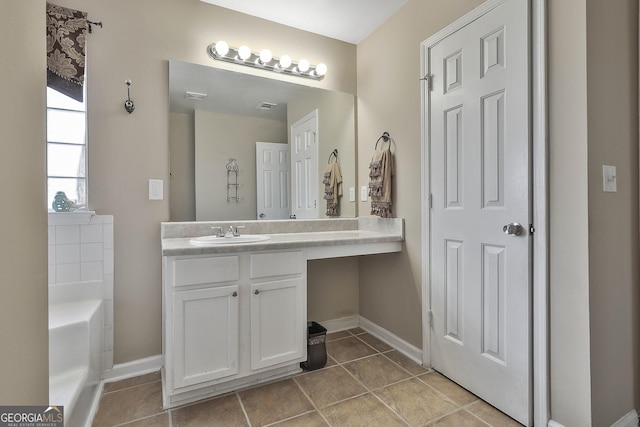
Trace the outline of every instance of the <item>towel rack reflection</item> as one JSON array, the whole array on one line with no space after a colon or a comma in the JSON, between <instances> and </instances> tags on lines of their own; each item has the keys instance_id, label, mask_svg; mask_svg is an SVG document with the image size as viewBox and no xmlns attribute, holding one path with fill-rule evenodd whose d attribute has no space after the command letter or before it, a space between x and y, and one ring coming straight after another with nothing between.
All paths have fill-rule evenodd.
<instances>
[{"instance_id":1,"label":"towel rack reflection","mask_svg":"<svg viewBox=\"0 0 640 427\"><path fill-rule=\"evenodd\" d=\"M238 181L238 177L239 167L234 158L229 158L229 161L226 166L227 174L227 202L235 201L237 203L239 202L238 191L239 184Z\"/></svg>"},{"instance_id":2,"label":"towel rack reflection","mask_svg":"<svg viewBox=\"0 0 640 427\"><path fill-rule=\"evenodd\" d=\"M335 161L337 163L339 163L338 153L338 149L334 149L330 154L328 160L328 164L330 164L332 159L333 157Z\"/></svg>"}]
</instances>

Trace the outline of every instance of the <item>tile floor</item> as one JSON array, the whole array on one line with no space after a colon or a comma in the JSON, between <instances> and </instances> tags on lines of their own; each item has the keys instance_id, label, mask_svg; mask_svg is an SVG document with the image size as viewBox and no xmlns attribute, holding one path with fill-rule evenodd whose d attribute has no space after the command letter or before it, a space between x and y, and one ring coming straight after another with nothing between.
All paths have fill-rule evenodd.
<instances>
[{"instance_id":1,"label":"tile floor","mask_svg":"<svg viewBox=\"0 0 640 427\"><path fill-rule=\"evenodd\" d=\"M105 385L93 426L98 427L122 425L131 427L156 426L178 427L187 426L302 426L306 427L325 426L427 426L484 427L521 426L518 423L439 374L422 367L363 330L357 328L327 335L328 364L325 368L310 372L304 372L287 379L168 410L162 410L162 393L160 373L154 373Z\"/></svg>"}]
</instances>

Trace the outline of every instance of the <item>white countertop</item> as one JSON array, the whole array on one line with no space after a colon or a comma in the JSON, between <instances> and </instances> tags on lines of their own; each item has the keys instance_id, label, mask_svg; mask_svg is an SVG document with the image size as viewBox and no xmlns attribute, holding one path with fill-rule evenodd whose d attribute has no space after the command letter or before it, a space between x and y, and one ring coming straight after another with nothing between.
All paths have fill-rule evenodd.
<instances>
[{"instance_id":1,"label":"white countertop","mask_svg":"<svg viewBox=\"0 0 640 427\"><path fill-rule=\"evenodd\" d=\"M252 234L261 234L268 235L270 239L256 242L205 246L197 246L190 243L191 238L201 235L201 230L216 226L221 223L194 223L198 233L192 233L188 231L181 232L182 236L178 237L166 237L162 239L162 255L169 256L218 254L251 251L275 250L290 249L307 249L307 259L316 259L393 252L401 252L404 238L403 225L403 219L369 219L353 220L354 229L326 230L327 222L319 219L322 231L306 231L279 233L268 233L269 228L273 228L267 223L262 223L262 230L258 229L260 224L253 224ZM307 221L308 229L315 228L312 221ZM175 226L185 230L185 223L180 223ZM169 232L163 229L163 236L176 234ZM163 223L163 227L171 227L173 223ZM342 222L339 228L345 228Z\"/></svg>"}]
</instances>

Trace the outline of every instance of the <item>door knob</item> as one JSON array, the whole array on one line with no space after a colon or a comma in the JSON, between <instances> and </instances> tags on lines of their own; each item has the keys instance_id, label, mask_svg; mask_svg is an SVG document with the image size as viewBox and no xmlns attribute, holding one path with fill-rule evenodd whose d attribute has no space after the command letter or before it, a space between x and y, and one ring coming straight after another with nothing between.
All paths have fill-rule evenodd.
<instances>
[{"instance_id":1,"label":"door knob","mask_svg":"<svg viewBox=\"0 0 640 427\"><path fill-rule=\"evenodd\" d=\"M264 213L260 213L259 216L260 218L264 218L266 215Z\"/></svg>"},{"instance_id":2,"label":"door knob","mask_svg":"<svg viewBox=\"0 0 640 427\"><path fill-rule=\"evenodd\" d=\"M515 222L504 225L503 230L504 233L511 236L520 236L524 231L524 229L521 224L517 223L518 222Z\"/></svg>"}]
</instances>

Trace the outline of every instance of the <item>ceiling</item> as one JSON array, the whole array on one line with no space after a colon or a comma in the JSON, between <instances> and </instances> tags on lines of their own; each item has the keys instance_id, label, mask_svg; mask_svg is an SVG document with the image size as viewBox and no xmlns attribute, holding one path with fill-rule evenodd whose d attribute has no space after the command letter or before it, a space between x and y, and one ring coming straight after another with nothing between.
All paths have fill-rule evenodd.
<instances>
[{"instance_id":1,"label":"ceiling","mask_svg":"<svg viewBox=\"0 0 640 427\"><path fill-rule=\"evenodd\" d=\"M326 91L325 90L287 82L220 69L212 67L171 60L169 64L170 84L169 82L170 112L174 113L193 114L195 109L207 111L277 120L287 122L287 105L289 100L306 95L310 92ZM193 92L208 95L202 100L187 99L186 92ZM263 102L278 104L274 109L266 110L255 108Z\"/></svg>"},{"instance_id":2,"label":"ceiling","mask_svg":"<svg viewBox=\"0 0 640 427\"><path fill-rule=\"evenodd\" d=\"M397 12L409 0L316 0L309 2L297 0L202 0L201 1L296 28L354 44L359 43Z\"/></svg>"}]
</instances>

